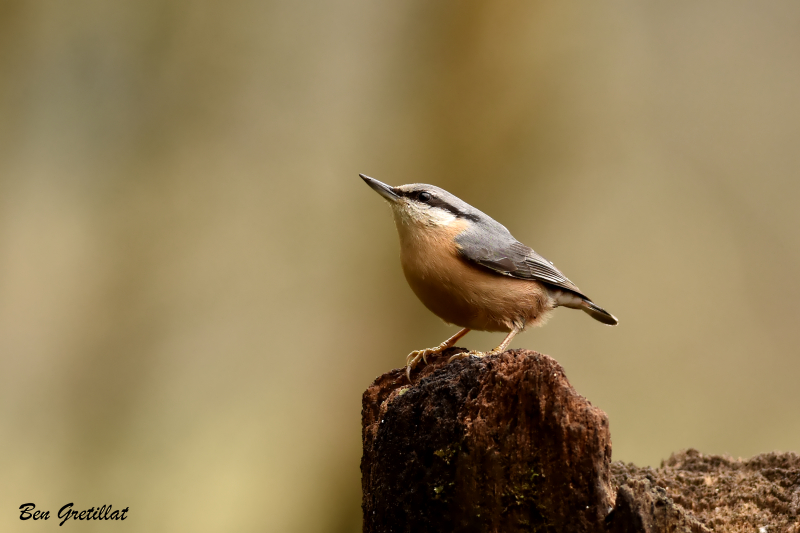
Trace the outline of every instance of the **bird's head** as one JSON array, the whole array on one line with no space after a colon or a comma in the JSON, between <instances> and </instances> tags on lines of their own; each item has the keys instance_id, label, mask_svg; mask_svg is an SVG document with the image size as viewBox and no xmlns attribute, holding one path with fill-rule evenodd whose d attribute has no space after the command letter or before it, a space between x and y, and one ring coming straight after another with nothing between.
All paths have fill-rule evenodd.
<instances>
[{"instance_id":1,"label":"bird's head","mask_svg":"<svg viewBox=\"0 0 800 533\"><path fill-rule=\"evenodd\" d=\"M427 227L445 227L459 221L470 223L478 221L482 213L457 197L438 187L426 184L410 184L393 187L360 173L361 178L373 189L390 203L397 223L399 224Z\"/></svg>"}]
</instances>

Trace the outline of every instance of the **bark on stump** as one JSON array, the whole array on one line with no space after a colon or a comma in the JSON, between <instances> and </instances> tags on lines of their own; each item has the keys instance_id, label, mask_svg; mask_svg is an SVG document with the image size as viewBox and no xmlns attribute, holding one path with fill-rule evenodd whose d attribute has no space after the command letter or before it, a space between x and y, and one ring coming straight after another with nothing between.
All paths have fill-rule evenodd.
<instances>
[{"instance_id":1,"label":"bark on stump","mask_svg":"<svg viewBox=\"0 0 800 533\"><path fill-rule=\"evenodd\" d=\"M413 385L409 385L402 368L378 377L363 395L362 423L364 452L361 464L365 532L490 532L545 531L574 532L601 531L613 503L610 475L611 442L607 416L572 389L561 366L549 356L526 350L513 350L492 357L464 359L447 365L447 358L461 349L450 349L413 374Z\"/></svg>"},{"instance_id":2,"label":"bark on stump","mask_svg":"<svg viewBox=\"0 0 800 533\"><path fill-rule=\"evenodd\" d=\"M365 532L498 532L539 531L617 533L711 533L718 530L733 533L800 533L800 454L770 452L747 460L703 454L691 449L674 454L657 469L610 462L611 448L607 416L571 388L559 364L547 356L521 349L482 359L467 359L447 365L446 361L456 348L424 365L410 387L401 368L377 378L364 394L362 415L364 453L361 465Z\"/></svg>"}]
</instances>

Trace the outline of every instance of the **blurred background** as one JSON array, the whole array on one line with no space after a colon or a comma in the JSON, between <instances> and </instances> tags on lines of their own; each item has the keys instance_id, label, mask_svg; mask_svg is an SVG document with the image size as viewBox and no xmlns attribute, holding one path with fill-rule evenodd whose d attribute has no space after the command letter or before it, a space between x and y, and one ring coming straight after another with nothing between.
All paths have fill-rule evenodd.
<instances>
[{"instance_id":1,"label":"blurred background","mask_svg":"<svg viewBox=\"0 0 800 533\"><path fill-rule=\"evenodd\" d=\"M356 176L359 171L391 184L426 182L443 187L492 216L553 262L593 299L621 318L620 327L606 328L575 311L559 310L545 328L528 331L512 344L550 354L563 364L574 387L610 415L614 459L654 466L681 447L745 457L773 450L800 451L800 278L800 5L795 2L498 2L458 1L224 2L172 0L37 2L0 2L0 509L2 531L53 529L54 522L19 522L17 508L28 501L55 514L61 505L130 507L128 521L75 523L72 529L165 532L360 532L360 399L374 377L402 364L408 351L438 344L455 331L428 312L407 287L398 262L398 242L388 206ZM476 333L459 343L478 350L495 347L503 335Z\"/></svg>"}]
</instances>

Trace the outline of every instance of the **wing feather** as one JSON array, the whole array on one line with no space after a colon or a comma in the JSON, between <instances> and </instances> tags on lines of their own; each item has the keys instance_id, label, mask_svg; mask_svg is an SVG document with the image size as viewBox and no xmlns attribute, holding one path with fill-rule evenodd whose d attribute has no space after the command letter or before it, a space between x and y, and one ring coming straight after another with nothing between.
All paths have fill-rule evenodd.
<instances>
[{"instance_id":1,"label":"wing feather","mask_svg":"<svg viewBox=\"0 0 800 533\"><path fill-rule=\"evenodd\" d=\"M577 286L573 283L550 262L532 249L516 240L506 231L506 235L496 233L490 237L484 234L473 232L468 232L459 236L456 240L459 246L459 251L462 257L469 261L500 274L520 279L541 281L573 292L585 298Z\"/></svg>"}]
</instances>

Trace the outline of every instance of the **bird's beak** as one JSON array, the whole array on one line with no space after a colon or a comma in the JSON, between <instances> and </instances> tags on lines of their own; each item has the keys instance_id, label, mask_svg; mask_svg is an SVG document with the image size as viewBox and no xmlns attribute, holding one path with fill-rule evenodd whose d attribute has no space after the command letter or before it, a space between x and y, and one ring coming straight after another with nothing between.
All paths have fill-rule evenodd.
<instances>
[{"instance_id":1,"label":"bird's beak","mask_svg":"<svg viewBox=\"0 0 800 533\"><path fill-rule=\"evenodd\" d=\"M374 179L363 174L358 175L375 191L390 202L394 202L398 200L400 196L395 191L393 187Z\"/></svg>"}]
</instances>

